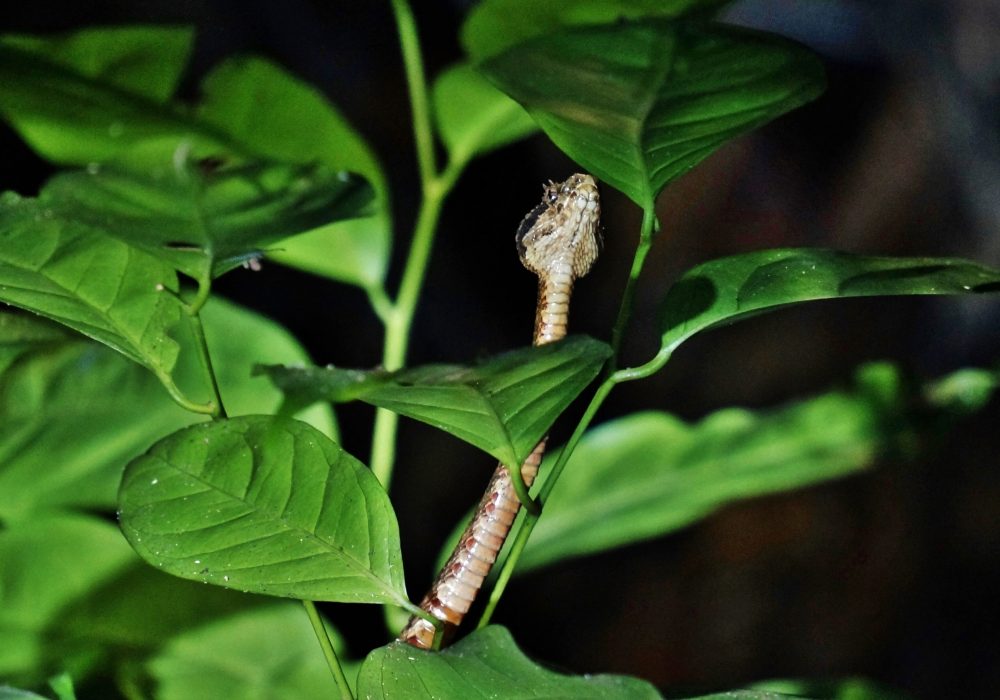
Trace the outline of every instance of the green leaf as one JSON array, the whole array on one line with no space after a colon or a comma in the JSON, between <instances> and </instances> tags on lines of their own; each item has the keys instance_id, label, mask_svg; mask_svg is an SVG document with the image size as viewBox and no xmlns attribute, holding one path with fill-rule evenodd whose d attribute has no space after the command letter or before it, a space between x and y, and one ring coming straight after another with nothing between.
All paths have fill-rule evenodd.
<instances>
[{"instance_id":1,"label":"green leaf","mask_svg":"<svg viewBox=\"0 0 1000 700\"><path fill-rule=\"evenodd\" d=\"M490 626L474 632L454 645L440 652L418 650L402 642L396 642L369 653L358 675L357 695L372 700L458 698L489 697L497 700L529 698L601 698L629 700L661 697L653 687L645 681L624 676L602 675L570 676L547 670L525 656L506 629L499 626Z\"/></svg>"},{"instance_id":2,"label":"green leaf","mask_svg":"<svg viewBox=\"0 0 1000 700\"><path fill-rule=\"evenodd\" d=\"M301 605L289 602L272 604L216 621L174 638L146 665L156 684L155 697L159 700L188 700L192 698L225 698L233 700L256 698L299 700L330 698L334 687L320 647ZM332 634L340 653L344 645Z\"/></svg>"},{"instance_id":3,"label":"green leaf","mask_svg":"<svg viewBox=\"0 0 1000 700\"><path fill-rule=\"evenodd\" d=\"M40 317L30 314L0 310L0 376L20 358L30 352L37 351L66 340L69 335L67 331L58 325Z\"/></svg>"},{"instance_id":4,"label":"green leaf","mask_svg":"<svg viewBox=\"0 0 1000 700\"><path fill-rule=\"evenodd\" d=\"M175 154L173 160L142 174L103 168L57 176L46 185L39 201L62 218L83 223L136 246L165 261L196 280L219 275L250 258L261 255L269 244L334 220L362 215L372 195L368 185L353 175L313 165L254 164L215 168Z\"/></svg>"},{"instance_id":5,"label":"green leaf","mask_svg":"<svg viewBox=\"0 0 1000 700\"><path fill-rule=\"evenodd\" d=\"M901 418L905 402L902 394L893 395L891 407L879 404L864 389L851 392L833 392L774 411L754 412L735 408L723 409L692 425L665 413L645 412L614 420L586 433L571 457L520 560L518 571L663 535L701 519L728 502L783 491L851 474L871 466L877 456L891 445L895 434L887 410Z\"/></svg>"},{"instance_id":6,"label":"green leaf","mask_svg":"<svg viewBox=\"0 0 1000 700\"><path fill-rule=\"evenodd\" d=\"M798 697L813 698L817 700L905 700L908 696L862 678L852 678L850 679L824 682L804 680L775 680L758 683L753 686L759 691L769 691L773 693L784 693L779 697Z\"/></svg>"},{"instance_id":7,"label":"green leaf","mask_svg":"<svg viewBox=\"0 0 1000 700\"><path fill-rule=\"evenodd\" d=\"M176 89L193 46L194 34L192 27L157 25L121 27L90 27L70 33L44 36L18 35L7 35L0 37L0 45L16 48L83 77L147 97L157 102L166 102Z\"/></svg>"},{"instance_id":8,"label":"green leaf","mask_svg":"<svg viewBox=\"0 0 1000 700\"><path fill-rule=\"evenodd\" d=\"M319 368L264 368L275 382L289 393L295 405L307 404L310 399L336 401L358 399L429 424L480 448L508 466L520 464L549 429L554 421L597 375L610 353L608 345L585 336L572 336L557 343L505 353L476 366L432 365L391 373Z\"/></svg>"},{"instance_id":9,"label":"green leaf","mask_svg":"<svg viewBox=\"0 0 1000 700\"><path fill-rule=\"evenodd\" d=\"M524 138L538 130L537 125L519 104L498 90L470 65L463 63L451 67L437 78L432 89L432 99L437 128L448 151L451 163L464 163L476 156Z\"/></svg>"},{"instance_id":10,"label":"green leaf","mask_svg":"<svg viewBox=\"0 0 1000 700\"><path fill-rule=\"evenodd\" d=\"M50 700L44 696L38 695L32 692L6 686L0 686L0 700Z\"/></svg>"},{"instance_id":11,"label":"green leaf","mask_svg":"<svg viewBox=\"0 0 1000 700\"><path fill-rule=\"evenodd\" d=\"M170 400L152 374L100 345L74 340L34 349L0 374L0 519L9 522L28 519L37 511L62 507L113 508L123 465L165 434L192 422L193 417Z\"/></svg>"},{"instance_id":12,"label":"green leaf","mask_svg":"<svg viewBox=\"0 0 1000 700\"><path fill-rule=\"evenodd\" d=\"M0 677L35 686L57 670L69 670L78 681L111 664L127 664L159 647L173 635L222 615L260 603L261 599L174 578L154 570L139 559L112 524L94 517L62 514L38 514L29 522L12 524L0 531L0 644Z\"/></svg>"},{"instance_id":13,"label":"green leaf","mask_svg":"<svg viewBox=\"0 0 1000 700\"><path fill-rule=\"evenodd\" d=\"M461 29L461 40L464 48L475 60L482 60L498 54L516 44L531 38L554 33L563 27L589 25L612 24L622 19L637 19L643 17L679 17L692 14L708 16L731 0L577 0L571 3L546 3L535 0L483 0L472 9Z\"/></svg>"},{"instance_id":14,"label":"green leaf","mask_svg":"<svg viewBox=\"0 0 1000 700\"><path fill-rule=\"evenodd\" d=\"M38 154L55 163L81 165L106 162L128 153L139 143L159 143L158 157L168 156L183 140L200 153L229 152L224 136L199 126L180 109L166 103L186 63L193 37L190 29L148 26L144 27L86 29L79 32L51 37L7 36L0 39L0 112Z\"/></svg>"},{"instance_id":15,"label":"green leaf","mask_svg":"<svg viewBox=\"0 0 1000 700\"><path fill-rule=\"evenodd\" d=\"M168 331L181 317L180 301L164 290L177 291L177 276L170 267L151 256L123 242L106 236L79 222L63 219L34 200L23 200L8 192L0 198L0 300L53 319L111 347L160 375L169 373L176 361L179 346L168 336Z\"/></svg>"},{"instance_id":16,"label":"green leaf","mask_svg":"<svg viewBox=\"0 0 1000 700\"><path fill-rule=\"evenodd\" d=\"M817 58L804 47L775 36L723 25L659 20L649 20L561 32L527 41L483 63L481 69L502 90L526 107L553 142L586 170L621 191L647 209L665 185L691 169L721 145L818 96L824 84L823 69Z\"/></svg>"},{"instance_id":17,"label":"green leaf","mask_svg":"<svg viewBox=\"0 0 1000 700\"><path fill-rule=\"evenodd\" d=\"M282 403L282 393L264 378L252 376L253 367L260 362L268 362L305 365L311 362L309 355L297 340L277 322L214 295L200 312L224 403L229 415L272 414L278 411ZM302 412L294 412L299 419L310 424L336 441L337 430L332 411L328 405L315 404ZM196 360L196 354L192 349L182 359L182 368L191 379L190 384L204 384L203 369ZM202 397L191 391L197 400L207 400L211 397L206 392Z\"/></svg>"},{"instance_id":18,"label":"green leaf","mask_svg":"<svg viewBox=\"0 0 1000 700\"><path fill-rule=\"evenodd\" d=\"M136 551L147 561L176 576L265 595L332 601L406 604L397 523L387 496L370 471L311 426L283 417L247 416L188 427L160 441L126 468L119 496L121 528Z\"/></svg>"},{"instance_id":19,"label":"green leaf","mask_svg":"<svg viewBox=\"0 0 1000 700\"><path fill-rule=\"evenodd\" d=\"M666 359L680 344L699 331L790 304L813 300L867 296L973 294L1000 291L1000 272L966 260L942 258L904 258L861 256L819 249L775 249L732 256L707 262L689 270L668 292L659 311L662 336L661 356Z\"/></svg>"},{"instance_id":20,"label":"green leaf","mask_svg":"<svg viewBox=\"0 0 1000 700\"><path fill-rule=\"evenodd\" d=\"M69 655L69 649L51 649L47 631L50 626L59 627L59 614L64 608L122 572L134 559L113 527L94 519L81 516L38 517L29 525L0 529L0 623L0 677L17 682L33 683L44 678L54 661L64 654Z\"/></svg>"},{"instance_id":21,"label":"green leaf","mask_svg":"<svg viewBox=\"0 0 1000 700\"><path fill-rule=\"evenodd\" d=\"M25 520L37 511L68 506L93 509L113 509L124 464L147 449L152 442L194 421L196 417L177 406L148 372L102 346L67 338L59 327L36 318L0 312L0 353L17 346L22 353L6 367L0 366L0 520ZM264 379L250 377L250 368L259 360L293 363L309 362L307 353L279 324L221 299L212 298L201 312L226 407L232 415L275 412L281 403L281 393ZM184 347L175 375L181 385L199 386L204 395L191 391L195 399L208 399L202 369L188 337L179 337ZM331 437L336 433L329 406L316 404L301 417Z\"/></svg>"},{"instance_id":22,"label":"green leaf","mask_svg":"<svg viewBox=\"0 0 1000 700\"><path fill-rule=\"evenodd\" d=\"M213 70L202 83L202 100L198 113L200 118L255 153L270 159L295 163L319 162L333 169L357 173L368 179L375 191L374 215L363 219L334 223L285 242L271 255L280 262L340 281L370 288L380 285L385 275L390 245L390 229L387 182L382 168L369 146L332 104L314 87L299 80L275 64L258 57L241 56L228 59Z\"/></svg>"}]
</instances>

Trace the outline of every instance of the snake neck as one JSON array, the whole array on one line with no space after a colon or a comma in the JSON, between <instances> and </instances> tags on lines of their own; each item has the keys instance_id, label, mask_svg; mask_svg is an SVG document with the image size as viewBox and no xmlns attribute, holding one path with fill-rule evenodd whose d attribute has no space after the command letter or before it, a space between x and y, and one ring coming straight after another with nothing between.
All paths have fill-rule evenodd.
<instances>
[{"instance_id":1,"label":"snake neck","mask_svg":"<svg viewBox=\"0 0 1000 700\"><path fill-rule=\"evenodd\" d=\"M562 339L567 333L570 297L572 293L574 278L572 265L569 260L559 260L552 264L544 275L539 275L539 282L534 335L534 345L542 345Z\"/></svg>"}]
</instances>

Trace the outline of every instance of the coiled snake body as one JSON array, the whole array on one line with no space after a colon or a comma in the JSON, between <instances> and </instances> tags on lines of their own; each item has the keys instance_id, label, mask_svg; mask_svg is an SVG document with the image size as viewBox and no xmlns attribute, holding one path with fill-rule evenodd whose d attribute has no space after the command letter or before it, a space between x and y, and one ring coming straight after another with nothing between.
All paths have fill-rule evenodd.
<instances>
[{"instance_id":1,"label":"coiled snake body","mask_svg":"<svg viewBox=\"0 0 1000 700\"><path fill-rule=\"evenodd\" d=\"M542 200L523 220L515 237L520 258L526 268L538 275L539 287L533 343L540 345L561 339L566 335L569 301L575 279L587 273L598 255L600 244L598 228L600 208L598 191L593 176L576 173L562 183L549 183L545 188ZM506 466L499 464L471 521L463 533L454 551L419 606L445 624L445 638L460 624L494 563L521 505ZM436 628L425 619L413 615L398 638L418 648L431 649ZM521 466L521 475L527 487L533 483L545 450L546 438L537 445Z\"/></svg>"}]
</instances>

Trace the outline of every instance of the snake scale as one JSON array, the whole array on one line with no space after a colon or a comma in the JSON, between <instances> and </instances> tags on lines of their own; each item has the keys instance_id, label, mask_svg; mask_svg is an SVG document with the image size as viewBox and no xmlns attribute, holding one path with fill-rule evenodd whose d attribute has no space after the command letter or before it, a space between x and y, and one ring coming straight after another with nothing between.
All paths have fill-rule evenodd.
<instances>
[{"instance_id":1,"label":"snake scale","mask_svg":"<svg viewBox=\"0 0 1000 700\"><path fill-rule=\"evenodd\" d=\"M542 200L523 220L515 237L522 265L538 276L539 286L533 341L534 346L559 340L566 335L569 303L574 281L589 271L600 250L599 218L600 214L599 196L594 177L584 174L574 174L563 182L546 184ZM501 463L495 471L484 495L452 554L421 603L420 608L443 622L445 640L453 633L471 606L502 547L521 504L515 492L509 470ZM398 638L418 648L431 649L436 628L424 618L412 616ZM527 487L532 484L543 456L547 437L543 438L521 465L521 475Z\"/></svg>"}]
</instances>

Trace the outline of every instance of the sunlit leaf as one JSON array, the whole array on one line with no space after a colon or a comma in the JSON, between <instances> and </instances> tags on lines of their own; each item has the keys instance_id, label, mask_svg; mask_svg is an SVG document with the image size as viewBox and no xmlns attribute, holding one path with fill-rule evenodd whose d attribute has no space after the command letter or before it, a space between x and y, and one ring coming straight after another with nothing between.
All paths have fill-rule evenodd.
<instances>
[{"instance_id":1,"label":"sunlit leaf","mask_svg":"<svg viewBox=\"0 0 1000 700\"><path fill-rule=\"evenodd\" d=\"M370 188L356 176L313 165L258 164L229 167L193 162L181 156L141 175L107 168L60 175L48 182L39 201L61 218L84 223L111 236L118 237L172 264L175 268L196 279L217 276L252 257L260 256L271 243L337 219L354 217L363 214L372 194Z\"/></svg>"},{"instance_id":2,"label":"sunlit leaf","mask_svg":"<svg viewBox=\"0 0 1000 700\"><path fill-rule=\"evenodd\" d=\"M437 126L453 163L464 163L473 157L521 139L537 131L538 127L522 107L495 87L470 65L462 63L452 67L439 76L433 85L432 98Z\"/></svg>"},{"instance_id":3,"label":"sunlit leaf","mask_svg":"<svg viewBox=\"0 0 1000 700\"><path fill-rule=\"evenodd\" d=\"M760 251L713 260L691 269L668 291L660 310L662 337L661 355L665 357L691 336L702 330L794 303L824 299L870 296L913 295L974 294L1000 291L1000 272L966 260L942 258L902 258L863 256L819 249L779 249Z\"/></svg>"},{"instance_id":4,"label":"sunlit leaf","mask_svg":"<svg viewBox=\"0 0 1000 700\"><path fill-rule=\"evenodd\" d=\"M301 605L289 602L271 604L216 621L175 637L146 665L157 686L155 696L159 700L188 700L192 698L266 698L274 700L319 700L332 697L336 687L315 636ZM343 643L330 631L339 652L343 652Z\"/></svg>"},{"instance_id":5,"label":"sunlit leaf","mask_svg":"<svg viewBox=\"0 0 1000 700\"><path fill-rule=\"evenodd\" d=\"M497 54L524 40L553 33L566 26L612 24L622 19L636 19L644 17L679 17L691 14L708 16L731 0L576 0L570 3L542 2L535 0L482 0L470 12L461 30L461 38L464 48L474 59L481 60Z\"/></svg>"},{"instance_id":6,"label":"sunlit leaf","mask_svg":"<svg viewBox=\"0 0 1000 700\"><path fill-rule=\"evenodd\" d=\"M174 575L230 588L276 596L335 601L406 604L397 525L388 497L371 472L314 428L289 418L264 416L248 416L189 427L162 440L127 466L119 496L120 521L130 543L145 560Z\"/></svg>"},{"instance_id":7,"label":"sunlit leaf","mask_svg":"<svg viewBox=\"0 0 1000 700\"><path fill-rule=\"evenodd\" d=\"M626 676L600 675L570 676L545 669L525 656L506 629L499 626L490 626L474 632L454 645L440 652L420 651L400 641L375 650L368 655L359 673L357 695L372 700L405 700L488 697L498 700L530 698L600 698L630 700L661 697L653 686L644 681Z\"/></svg>"},{"instance_id":8,"label":"sunlit leaf","mask_svg":"<svg viewBox=\"0 0 1000 700\"><path fill-rule=\"evenodd\" d=\"M9 193L0 198L0 301L35 312L72 328L111 347L159 374L169 373L177 360L178 346L167 333L181 317L180 301L164 290L177 291L176 274L169 266L150 255L121 241L105 236L86 225L62 218L35 200L23 200Z\"/></svg>"},{"instance_id":9,"label":"sunlit leaf","mask_svg":"<svg viewBox=\"0 0 1000 700\"><path fill-rule=\"evenodd\" d=\"M340 401L358 399L432 425L480 448L507 465L520 465L556 419L597 375L611 351L606 344L584 336L572 336L560 342L503 354L475 366L433 365L391 373L319 368L264 368L275 382L290 394L295 405L302 405L317 400Z\"/></svg>"},{"instance_id":10,"label":"sunlit leaf","mask_svg":"<svg viewBox=\"0 0 1000 700\"><path fill-rule=\"evenodd\" d=\"M776 36L723 25L662 20L645 20L562 32L526 41L483 63L481 69L498 87L525 106L553 142L583 168L624 193L641 206L648 207L667 183L685 173L723 144L818 96L824 84L822 63L804 47Z\"/></svg>"}]
</instances>

